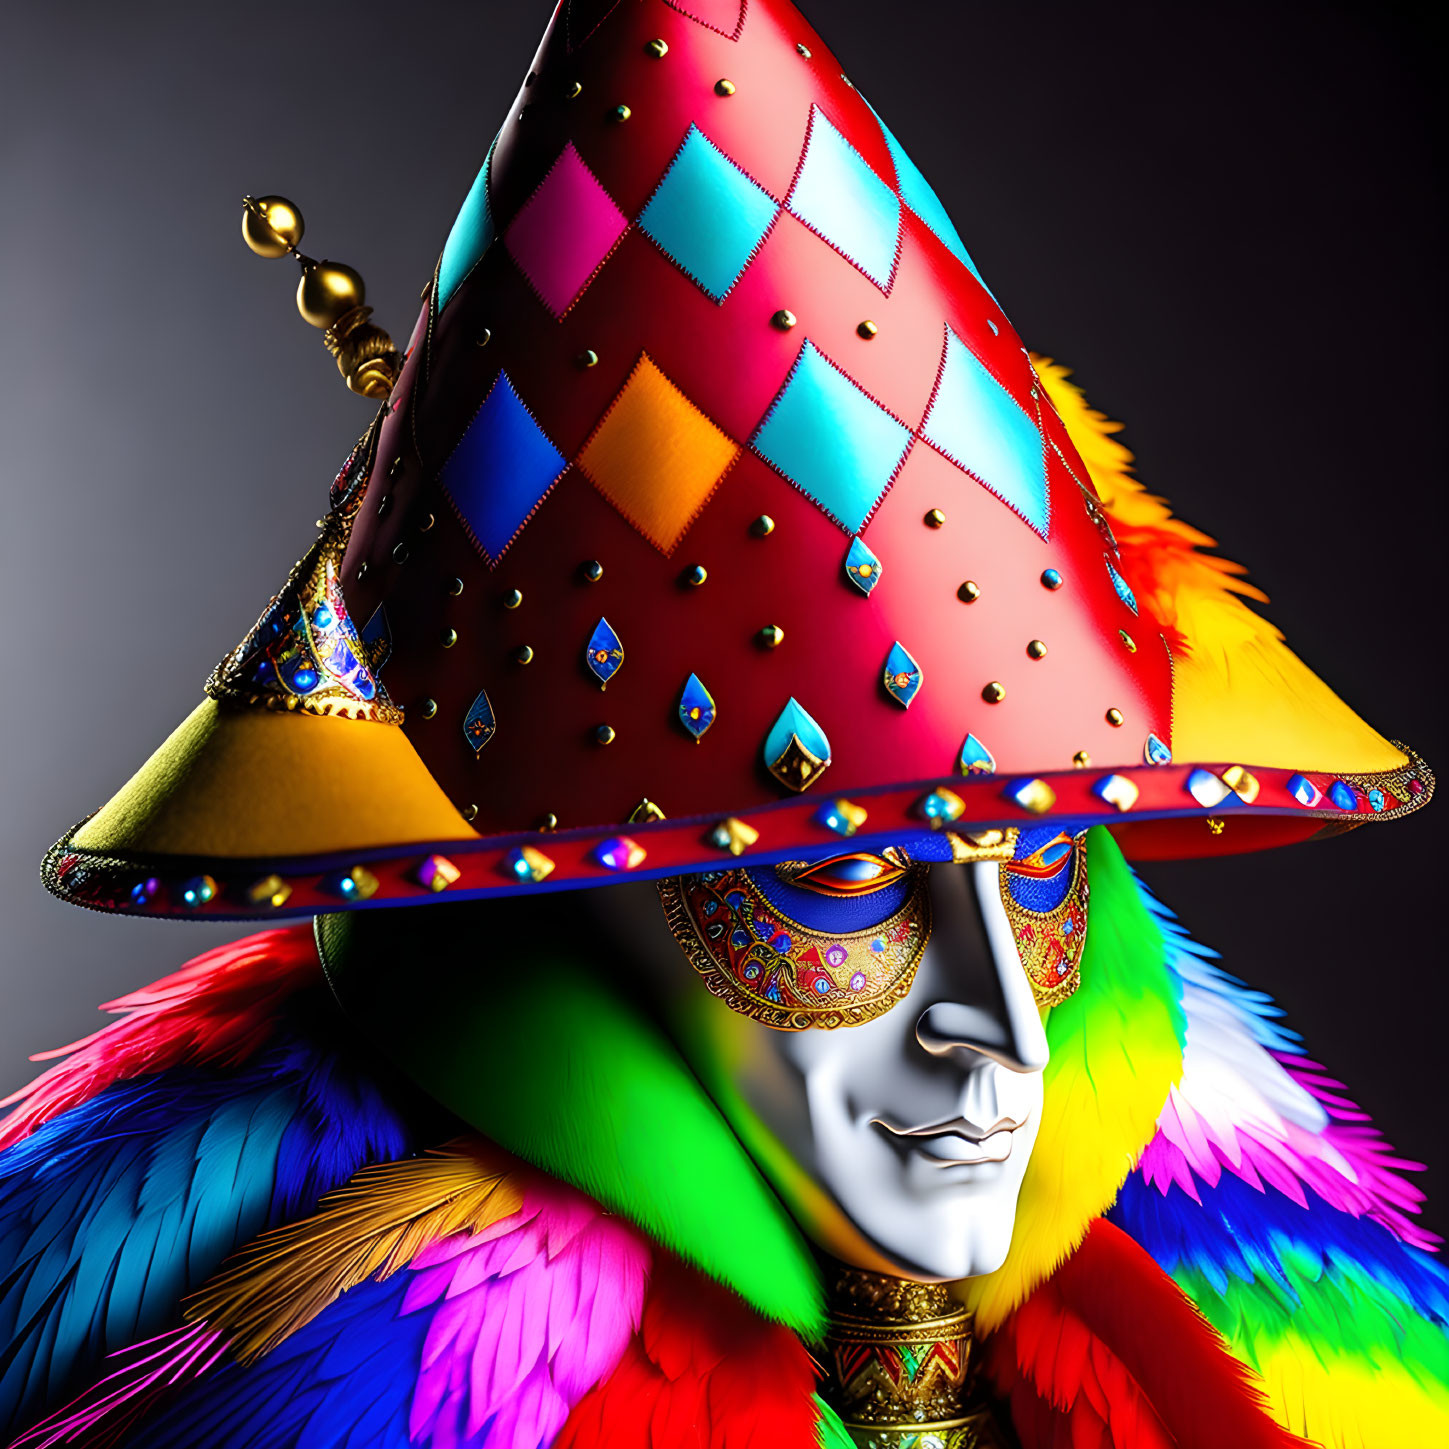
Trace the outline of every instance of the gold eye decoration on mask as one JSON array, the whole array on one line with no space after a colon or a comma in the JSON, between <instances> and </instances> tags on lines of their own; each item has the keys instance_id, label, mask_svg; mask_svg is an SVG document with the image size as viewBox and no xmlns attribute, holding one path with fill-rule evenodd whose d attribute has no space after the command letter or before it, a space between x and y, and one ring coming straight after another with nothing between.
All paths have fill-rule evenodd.
<instances>
[{"instance_id":1,"label":"gold eye decoration on mask","mask_svg":"<svg viewBox=\"0 0 1449 1449\"><path fill-rule=\"evenodd\" d=\"M825 896L847 898L872 894L900 880L907 872L908 867L903 857L892 847L880 854L855 852L807 865L789 863L776 867L776 873L783 882Z\"/></svg>"},{"instance_id":2,"label":"gold eye decoration on mask","mask_svg":"<svg viewBox=\"0 0 1449 1449\"><path fill-rule=\"evenodd\" d=\"M1074 993L1080 983L1080 968L1087 932L1088 879L1086 866L1085 833L1074 838L1062 832L1034 831L1022 837L1023 853L1000 867L1000 897L1015 939L1017 950L1039 1007L1059 1005Z\"/></svg>"},{"instance_id":3,"label":"gold eye decoration on mask","mask_svg":"<svg viewBox=\"0 0 1449 1449\"><path fill-rule=\"evenodd\" d=\"M781 885L818 894L822 923L806 924L780 910L750 870L734 869L666 879L657 886L670 929L708 990L736 1012L778 1030L828 1029L860 1024L882 1016L907 995L931 934L928 866L911 865L890 850L879 856L860 853L808 866L780 867L775 874ZM880 903L884 918L864 928L831 931L822 921L833 914L855 926L862 919L863 898L893 886Z\"/></svg>"}]
</instances>

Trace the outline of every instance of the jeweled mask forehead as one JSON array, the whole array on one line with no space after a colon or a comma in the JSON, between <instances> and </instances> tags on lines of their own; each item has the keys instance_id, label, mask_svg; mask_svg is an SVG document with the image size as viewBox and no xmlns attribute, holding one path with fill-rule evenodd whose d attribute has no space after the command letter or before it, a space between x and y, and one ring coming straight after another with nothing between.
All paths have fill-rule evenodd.
<instances>
[{"instance_id":1,"label":"jeweled mask forehead","mask_svg":"<svg viewBox=\"0 0 1449 1449\"><path fill-rule=\"evenodd\" d=\"M883 1015L907 995L932 934L929 870L984 860L1000 861L1000 899L1036 997L1043 1006L1056 1003L1075 990L1086 927L1086 881L1082 839L1051 828L967 838L946 833L912 836L889 846L844 850L815 861L718 870L663 880L658 889L672 932L709 990L735 1011L779 1030L828 1029L861 1024Z\"/></svg>"}]
</instances>

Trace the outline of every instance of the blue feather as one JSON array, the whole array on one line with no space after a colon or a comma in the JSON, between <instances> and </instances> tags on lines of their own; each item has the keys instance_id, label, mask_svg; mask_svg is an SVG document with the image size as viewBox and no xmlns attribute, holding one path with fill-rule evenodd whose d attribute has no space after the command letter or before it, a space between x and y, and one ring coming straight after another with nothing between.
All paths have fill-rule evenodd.
<instances>
[{"instance_id":1,"label":"blue feather","mask_svg":"<svg viewBox=\"0 0 1449 1449\"><path fill-rule=\"evenodd\" d=\"M313 1209L318 1197L370 1162L395 1158L410 1148L409 1136L394 1110L329 1044L283 1040L231 1073L190 1067L119 1084L57 1116L0 1155L0 1308L0 1428L12 1428L69 1398L107 1354L177 1323L181 1299L217 1270L224 1259L264 1228Z\"/></svg>"},{"instance_id":2,"label":"blue feather","mask_svg":"<svg viewBox=\"0 0 1449 1449\"><path fill-rule=\"evenodd\" d=\"M1307 1210L1280 1193L1260 1191L1236 1177L1225 1173L1216 1186L1199 1184L1201 1206L1174 1185L1165 1195L1132 1173L1107 1217L1139 1242L1168 1274L1175 1275L1184 1268L1202 1272L1220 1293L1227 1288L1229 1278L1271 1280L1295 1307L1296 1295L1281 1267L1289 1255L1300 1272L1306 1263L1320 1274L1332 1275L1346 1267L1367 1274L1425 1316L1449 1324L1449 1272L1437 1258L1403 1242L1378 1222L1339 1211L1309 1190Z\"/></svg>"},{"instance_id":3,"label":"blue feather","mask_svg":"<svg viewBox=\"0 0 1449 1449\"><path fill-rule=\"evenodd\" d=\"M409 1449L408 1417L430 1314L400 1316L409 1275L399 1274L383 1282L368 1281L352 1289L257 1362L247 1365L229 1363L184 1389L128 1439L128 1449L259 1449Z\"/></svg>"}]
</instances>

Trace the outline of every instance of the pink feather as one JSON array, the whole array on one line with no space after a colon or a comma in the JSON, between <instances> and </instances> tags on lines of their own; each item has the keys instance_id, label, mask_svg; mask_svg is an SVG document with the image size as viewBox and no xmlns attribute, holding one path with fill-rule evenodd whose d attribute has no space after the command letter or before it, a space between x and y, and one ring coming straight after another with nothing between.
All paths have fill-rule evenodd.
<instances>
[{"instance_id":1,"label":"pink feather","mask_svg":"<svg viewBox=\"0 0 1449 1449\"><path fill-rule=\"evenodd\" d=\"M262 932L208 952L159 982L105 1004L102 1009L123 1017L74 1044L35 1055L36 1062L66 1057L0 1103L14 1109L0 1124L0 1150L25 1137L43 1123L121 1080L148 1075L190 1062L232 1066L245 1061L272 1036L280 1003L319 976L319 966L310 926Z\"/></svg>"}]
</instances>

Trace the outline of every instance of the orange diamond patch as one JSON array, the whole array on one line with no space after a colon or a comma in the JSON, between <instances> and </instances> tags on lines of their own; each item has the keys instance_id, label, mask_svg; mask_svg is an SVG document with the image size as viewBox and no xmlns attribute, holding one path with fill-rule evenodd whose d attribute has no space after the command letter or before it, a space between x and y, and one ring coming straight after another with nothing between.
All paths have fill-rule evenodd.
<instances>
[{"instance_id":1,"label":"orange diamond patch","mask_svg":"<svg viewBox=\"0 0 1449 1449\"><path fill-rule=\"evenodd\" d=\"M580 454L576 465L615 508L665 556L673 551L741 450L675 387L646 354L642 354L631 375Z\"/></svg>"}]
</instances>

